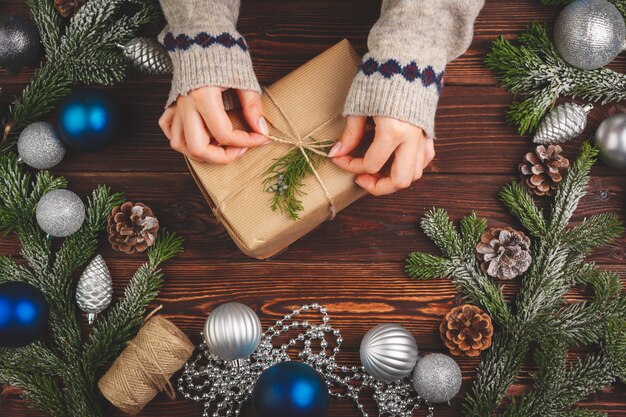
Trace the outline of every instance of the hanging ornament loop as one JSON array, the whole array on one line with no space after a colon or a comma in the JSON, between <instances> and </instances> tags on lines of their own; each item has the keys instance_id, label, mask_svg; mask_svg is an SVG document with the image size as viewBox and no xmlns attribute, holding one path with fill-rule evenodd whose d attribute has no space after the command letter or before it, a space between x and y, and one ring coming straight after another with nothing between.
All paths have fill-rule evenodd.
<instances>
[{"instance_id":1,"label":"hanging ornament loop","mask_svg":"<svg viewBox=\"0 0 626 417\"><path fill-rule=\"evenodd\" d=\"M249 358L238 360L236 364L231 361L222 360L212 355L204 343L200 345L196 354L185 366L185 370L178 381L178 390L189 400L205 403L203 417L216 417L239 416L243 405L249 400L256 383L262 373L275 364L292 360L299 360L312 367L324 378L331 396L344 399L351 399L364 417L370 417L361 401L361 392L366 389L373 391L373 396L378 408L376 415L395 417L411 417L415 409L424 408L428 410L428 417L433 417L433 407L418 396L413 387L410 377L391 383L380 382L365 372L363 367L339 365L335 357L340 351L343 340L340 330L333 328L330 324L331 320L326 308L314 302L294 310L266 330L257 349ZM304 319L299 320L300 316L314 314L322 317L315 321Z\"/></svg>"}]
</instances>

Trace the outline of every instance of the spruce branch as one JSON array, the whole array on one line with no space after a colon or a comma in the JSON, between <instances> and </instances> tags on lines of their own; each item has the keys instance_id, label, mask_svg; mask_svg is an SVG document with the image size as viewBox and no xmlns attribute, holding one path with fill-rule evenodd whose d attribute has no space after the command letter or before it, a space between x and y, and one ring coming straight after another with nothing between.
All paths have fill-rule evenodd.
<instances>
[{"instance_id":1,"label":"spruce branch","mask_svg":"<svg viewBox=\"0 0 626 417\"><path fill-rule=\"evenodd\" d=\"M272 193L272 200L271 207L273 211L279 210L281 214L287 214L291 220L298 220L300 212L304 210L304 207L300 197L305 194L302 190L306 178L325 161L325 157L309 149L303 148L302 150L296 147L283 156L276 159L264 174L264 187L268 193ZM318 150L325 153L329 151L333 143L331 142L320 142Z\"/></svg>"},{"instance_id":2,"label":"spruce branch","mask_svg":"<svg viewBox=\"0 0 626 417\"><path fill-rule=\"evenodd\" d=\"M453 267L447 259L420 252L412 252L407 258L406 271L411 277L422 280L438 278L446 278L450 276L454 270Z\"/></svg>"},{"instance_id":3,"label":"spruce branch","mask_svg":"<svg viewBox=\"0 0 626 417\"><path fill-rule=\"evenodd\" d=\"M584 220L581 224L565 231L563 238L566 244L569 245L571 251L585 255L595 248L609 244L624 232L623 225L618 215L614 213L601 213Z\"/></svg>"},{"instance_id":4,"label":"spruce branch","mask_svg":"<svg viewBox=\"0 0 626 417\"><path fill-rule=\"evenodd\" d=\"M491 51L485 58L486 66L495 72L499 80L500 85L508 89L510 93L516 96L523 96L523 100L514 103L507 114L508 119L517 125L520 134L534 131L545 113L552 107L560 96L566 95L592 101L597 101L603 104L626 100L626 76L606 68L594 70L581 70L570 65L561 58L544 26L534 23L526 33L520 36L518 40L519 46L515 46L501 36L493 42Z\"/></svg>"},{"instance_id":5,"label":"spruce branch","mask_svg":"<svg viewBox=\"0 0 626 417\"><path fill-rule=\"evenodd\" d=\"M462 249L462 241L461 237L457 231L445 210L438 208L434 208L424 215L421 225L424 232L437 246L446 257L450 258L461 255Z\"/></svg>"},{"instance_id":6,"label":"spruce branch","mask_svg":"<svg viewBox=\"0 0 626 417\"><path fill-rule=\"evenodd\" d=\"M506 185L499 193L500 199L507 208L521 223L530 233L530 235L536 237L545 236L547 229L547 225L542 211L537 207L528 191L518 183L512 183Z\"/></svg>"}]
</instances>

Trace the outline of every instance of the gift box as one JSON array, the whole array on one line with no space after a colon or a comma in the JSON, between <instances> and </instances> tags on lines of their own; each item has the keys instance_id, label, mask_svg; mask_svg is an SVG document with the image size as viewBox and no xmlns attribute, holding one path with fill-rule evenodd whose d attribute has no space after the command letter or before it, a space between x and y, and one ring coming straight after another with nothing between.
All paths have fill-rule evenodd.
<instances>
[{"instance_id":1,"label":"gift box","mask_svg":"<svg viewBox=\"0 0 626 417\"><path fill-rule=\"evenodd\" d=\"M291 244L334 216L343 209L366 194L354 181L354 175L341 170L328 159L316 164L312 173L305 178L299 197L303 207L297 219L293 220L286 213L272 209L272 195L265 182L268 169L276 159L294 150L302 151L310 145L313 150L322 137L326 144L338 140L345 129L345 119L341 115L345 100L360 63L360 58L348 41L344 40L321 54L266 89L262 96L264 112L274 143L252 149L229 165L218 165L188 160L191 172L214 212L239 248L248 256L261 259L269 258L283 251ZM229 111L229 116L236 129L249 130L239 109Z\"/></svg>"}]
</instances>

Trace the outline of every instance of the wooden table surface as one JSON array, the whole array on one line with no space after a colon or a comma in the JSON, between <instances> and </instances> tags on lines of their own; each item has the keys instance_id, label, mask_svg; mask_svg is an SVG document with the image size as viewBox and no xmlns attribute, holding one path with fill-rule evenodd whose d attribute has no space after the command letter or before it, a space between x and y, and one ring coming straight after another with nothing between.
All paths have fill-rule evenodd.
<instances>
[{"instance_id":1,"label":"wooden table surface","mask_svg":"<svg viewBox=\"0 0 626 417\"><path fill-rule=\"evenodd\" d=\"M405 257L411 250L436 251L415 224L431 206L446 207L455 220L474 208L493 225L509 224L512 220L495 196L500 187L516 177L516 165L531 147L530 139L518 136L503 116L511 99L482 63L491 41L501 33L511 39L533 22L553 23L559 8L541 6L537 0L489 0L478 19L473 42L467 53L449 66L437 118L436 157L423 179L401 193L383 198L368 197L356 203L272 261L256 261L242 255L216 221L192 179L181 156L171 150L157 124L169 87L169 78L131 75L125 83L107 89L120 103L128 121L117 144L105 152L87 155L70 152L54 172L69 178L69 187L84 197L95 185L104 183L125 194L129 200L145 202L155 210L164 226L181 234L186 240L186 253L166 265L167 280L158 299L165 313L197 342L206 316L216 306L229 300L245 303L257 311L266 327L301 303L318 302L327 306L335 325L343 331L345 349L338 359L350 365L357 364L360 339L370 327L383 322L398 322L413 332L422 353L445 351L437 330L441 318L455 303L456 289L446 280L419 282L409 279L403 271ZM351 40L361 53L365 52L366 36L379 14L380 1L363 0L321 1L316 0L280 1L243 0L239 25L251 48L256 71L262 83L271 83L345 37ZM625 218L625 176L599 165L594 168L588 196L583 200L575 220L606 210L615 211ZM120 295L128 278L143 259L113 252L103 238L101 249L114 277L116 295ZM181 399L170 401L162 394L143 411L141 416L201 417L201 406ZM613 416L626 416L626 387L619 384L592 397L584 404ZM624 252L625 238L592 254L593 261L626 277ZM464 376L463 390L449 406L437 406L435 416L459 416L463 393L470 386L478 361L474 359L458 359ZM33 70L24 70L12 77L1 71L2 107L30 81ZM40 416L16 398L2 407L2 417ZM329 417L358 416L357 411L348 400L332 400ZM25 3L17 0L1 0L0 14L27 14ZM604 106L593 111L587 132L588 137L611 109ZM0 253L18 255L19 248L14 238L0 238ZM524 392L533 364L527 363L512 393ZM574 159L581 140L564 145L566 155ZM626 58L620 56L611 67L626 72ZM504 288L509 297L515 295L519 284L513 281ZM249 407L243 416L252 416ZM111 410L111 416L123 415Z\"/></svg>"}]
</instances>

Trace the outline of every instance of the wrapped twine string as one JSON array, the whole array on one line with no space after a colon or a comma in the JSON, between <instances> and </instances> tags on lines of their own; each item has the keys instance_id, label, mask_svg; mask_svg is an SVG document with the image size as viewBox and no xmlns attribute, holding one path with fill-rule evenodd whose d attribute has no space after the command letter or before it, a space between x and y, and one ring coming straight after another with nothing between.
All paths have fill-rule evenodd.
<instances>
[{"instance_id":1,"label":"wrapped twine string","mask_svg":"<svg viewBox=\"0 0 626 417\"><path fill-rule=\"evenodd\" d=\"M337 211L332 195L325 185L320 175L306 152L307 150L329 159L329 155L321 150L327 146L328 140L316 140L313 136L334 121L338 116L332 118L305 135L300 135L292 122L283 109L268 90L264 88L264 92L282 116L290 130L289 135L284 136L264 135L273 141L290 145L297 147L300 151L322 189L329 203L330 216L329 217L331 221L336 217Z\"/></svg>"},{"instance_id":2,"label":"wrapped twine string","mask_svg":"<svg viewBox=\"0 0 626 417\"><path fill-rule=\"evenodd\" d=\"M170 321L160 316L149 316L137 335L115 361L110 369L100 380L98 385L103 395L115 406L127 414L136 415L161 391L166 391L171 398L175 398L175 392L169 380L175 372L179 370L191 356L194 350L194 346L185 334Z\"/></svg>"}]
</instances>

